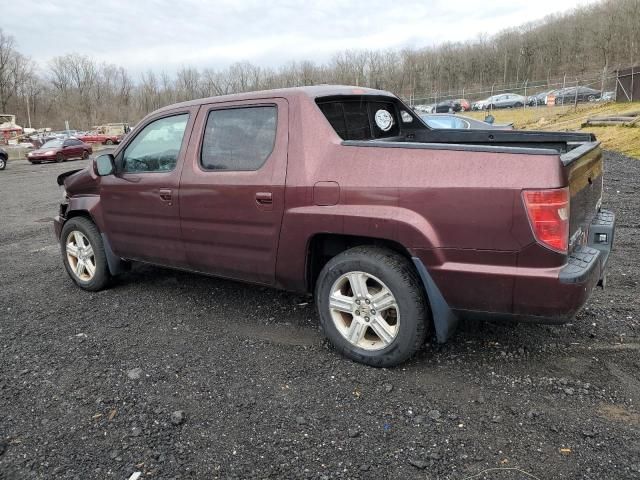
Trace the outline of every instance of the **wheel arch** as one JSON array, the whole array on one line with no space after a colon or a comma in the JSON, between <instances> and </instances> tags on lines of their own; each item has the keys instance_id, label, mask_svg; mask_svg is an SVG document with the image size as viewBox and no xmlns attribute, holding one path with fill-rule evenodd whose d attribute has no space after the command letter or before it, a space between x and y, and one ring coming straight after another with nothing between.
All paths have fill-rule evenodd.
<instances>
[{"instance_id":1,"label":"wheel arch","mask_svg":"<svg viewBox=\"0 0 640 480\"><path fill-rule=\"evenodd\" d=\"M319 273L329 260L339 254L351 248L359 246L373 246L384 247L396 252L411 261L412 256L408 249L398 242L385 238L322 232L324 233L317 233L310 237L307 243L305 266L305 279L307 290L313 293Z\"/></svg>"},{"instance_id":2,"label":"wheel arch","mask_svg":"<svg viewBox=\"0 0 640 480\"><path fill-rule=\"evenodd\" d=\"M120 257L113 252L110 241L109 241L108 237L90 210L81 208L67 210L65 217L65 223L74 218L84 218L92 222L96 227L102 239L108 266L111 275L115 276L128 270L128 264Z\"/></svg>"},{"instance_id":3,"label":"wheel arch","mask_svg":"<svg viewBox=\"0 0 640 480\"><path fill-rule=\"evenodd\" d=\"M358 246L374 246L387 248L406 258L418 277L430 312L430 320L433 325L438 341L443 344L453 335L457 327L459 319L450 308L433 279L420 259L412 254L407 248L398 242L384 238L328 233L319 233L312 236L308 242L305 269L305 275L308 291L313 292L319 275L322 269L330 259L351 248Z\"/></svg>"}]
</instances>

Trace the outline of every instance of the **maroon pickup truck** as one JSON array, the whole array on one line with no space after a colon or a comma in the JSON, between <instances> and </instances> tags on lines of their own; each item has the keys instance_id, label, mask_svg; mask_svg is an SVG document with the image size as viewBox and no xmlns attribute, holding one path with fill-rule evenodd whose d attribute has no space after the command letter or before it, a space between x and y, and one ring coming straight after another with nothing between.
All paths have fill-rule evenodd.
<instances>
[{"instance_id":1,"label":"maroon pickup truck","mask_svg":"<svg viewBox=\"0 0 640 480\"><path fill-rule=\"evenodd\" d=\"M168 106L148 115L113 153L99 156L84 170L64 173L57 179L67 193L54 224L65 267L75 284L87 290L102 290L112 277L127 270L132 260L314 294L322 329L338 351L354 360L376 366L392 366L408 359L420 346L432 327L439 341L449 338L459 318L485 316L557 322L570 320L587 300L594 286L604 282L606 265L614 238L615 216L602 208L603 170L600 146L592 134L489 130L432 130L398 98L384 91L351 87L316 86L216 97Z\"/></svg>"}]
</instances>

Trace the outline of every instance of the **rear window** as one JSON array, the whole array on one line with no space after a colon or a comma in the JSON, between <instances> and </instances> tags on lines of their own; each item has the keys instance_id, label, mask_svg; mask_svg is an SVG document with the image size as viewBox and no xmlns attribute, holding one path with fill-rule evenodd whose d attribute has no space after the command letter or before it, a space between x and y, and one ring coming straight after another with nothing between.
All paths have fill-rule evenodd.
<instances>
[{"instance_id":1,"label":"rear window","mask_svg":"<svg viewBox=\"0 0 640 480\"><path fill-rule=\"evenodd\" d=\"M393 102L375 101L360 99L345 99L326 101L321 100L317 101L320 109L336 132L344 140L367 140L400 136L400 121L407 123L413 120L410 114L405 113L409 117L402 116L402 121L399 117L397 108Z\"/></svg>"}]
</instances>

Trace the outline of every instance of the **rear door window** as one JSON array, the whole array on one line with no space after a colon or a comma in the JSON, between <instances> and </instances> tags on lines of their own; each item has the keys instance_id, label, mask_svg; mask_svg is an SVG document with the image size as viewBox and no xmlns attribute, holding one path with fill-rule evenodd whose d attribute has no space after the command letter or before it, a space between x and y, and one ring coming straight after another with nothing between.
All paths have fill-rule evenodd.
<instances>
[{"instance_id":1,"label":"rear door window","mask_svg":"<svg viewBox=\"0 0 640 480\"><path fill-rule=\"evenodd\" d=\"M200 158L200 162L203 169L217 171L221 170L230 171L254 171L261 168L273 151L276 137L277 123L277 107L273 105L211 110L208 116L204 134Z\"/></svg>"}]
</instances>

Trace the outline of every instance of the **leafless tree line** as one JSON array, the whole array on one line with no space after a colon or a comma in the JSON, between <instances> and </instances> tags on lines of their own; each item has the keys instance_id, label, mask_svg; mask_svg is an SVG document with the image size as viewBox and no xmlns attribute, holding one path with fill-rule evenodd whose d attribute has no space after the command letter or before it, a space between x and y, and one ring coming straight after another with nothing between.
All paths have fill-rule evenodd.
<instances>
[{"instance_id":1,"label":"leafless tree line","mask_svg":"<svg viewBox=\"0 0 640 480\"><path fill-rule=\"evenodd\" d=\"M135 121L156 108L182 100L254 90L325 83L349 84L385 89L405 97L435 97L439 92L485 90L494 84L516 84L530 80L550 79L566 73L576 76L640 63L640 0L604 0L599 3L577 9L568 13L551 15L542 20L503 30L492 36L483 35L471 41L445 44L422 49L346 51L338 53L327 63L319 64L310 61L292 62L279 68L265 68L246 62L238 62L225 69L199 69L191 66L181 68L175 73L148 71L135 78L121 66L97 63L87 56L69 54L53 58L46 66L38 66L19 52L13 38L0 31L0 113L17 113L21 124L26 125L29 120L34 127L49 126L60 129L68 119L74 128L83 128L109 121Z\"/></svg>"}]
</instances>

